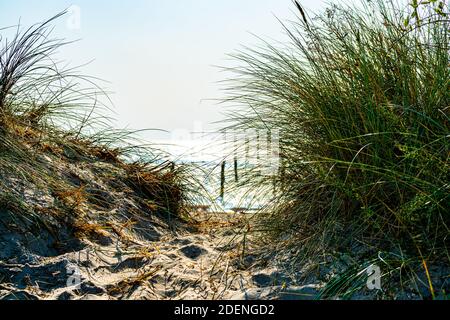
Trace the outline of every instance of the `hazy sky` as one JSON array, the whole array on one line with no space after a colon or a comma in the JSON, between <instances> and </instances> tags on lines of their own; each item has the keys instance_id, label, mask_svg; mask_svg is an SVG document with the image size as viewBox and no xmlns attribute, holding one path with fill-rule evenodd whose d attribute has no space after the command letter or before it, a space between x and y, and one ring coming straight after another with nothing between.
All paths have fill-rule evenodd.
<instances>
[{"instance_id":1,"label":"hazy sky","mask_svg":"<svg viewBox=\"0 0 450 320\"><path fill-rule=\"evenodd\" d=\"M183 129L194 130L194 123L202 123L205 129L209 128L208 124L221 119L221 107L207 99L221 98L220 87L216 82L226 77L215 65L226 66L226 54L239 49L240 45L250 45L258 42L250 33L280 39L282 32L279 24L274 15L282 19L293 18L295 8L290 0L182 0L86 1L47 0L35 1L16 0L0 2L0 27L14 25L20 21L25 26L44 20L73 5L80 9L80 19L78 24L76 11L61 19L54 30L54 36L80 41L61 51L61 58L75 65L96 59L83 69L83 73L99 77L110 82L106 86L114 92L112 96L118 126L136 129L157 128L171 131ZM317 10L326 2L321 0L300 0L305 7L312 10Z\"/></svg>"}]
</instances>

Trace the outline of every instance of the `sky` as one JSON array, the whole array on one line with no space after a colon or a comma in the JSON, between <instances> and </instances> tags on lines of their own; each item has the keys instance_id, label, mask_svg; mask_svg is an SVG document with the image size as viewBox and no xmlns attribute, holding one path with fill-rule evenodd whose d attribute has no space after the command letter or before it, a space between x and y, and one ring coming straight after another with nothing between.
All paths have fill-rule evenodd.
<instances>
[{"instance_id":1,"label":"sky","mask_svg":"<svg viewBox=\"0 0 450 320\"><path fill-rule=\"evenodd\" d=\"M82 73L101 78L109 82L101 84L112 92L115 126L133 129L163 129L169 133L147 132L146 139L172 139L175 132L210 130L218 126L212 123L223 120L223 108L214 101L223 97L221 90L224 86L217 82L228 77L216 66L229 66L231 62L227 60L227 54L233 53L244 45L250 46L260 42L251 34L281 40L283 33L275 16L282 20L294 18L295 8L290 0L136 0L130 1L46 0L36 1L16 0L0 2L0 27L15 25L20 22L24 27L42 21L67 8L71 8L68 14L55 23L54 36L79 41L61 50L58 57L73 65L89 63L81 69ZM308 10L316 11L323 8L325 0L301 0L302 5Z\"/></svg>"}]
</instances>

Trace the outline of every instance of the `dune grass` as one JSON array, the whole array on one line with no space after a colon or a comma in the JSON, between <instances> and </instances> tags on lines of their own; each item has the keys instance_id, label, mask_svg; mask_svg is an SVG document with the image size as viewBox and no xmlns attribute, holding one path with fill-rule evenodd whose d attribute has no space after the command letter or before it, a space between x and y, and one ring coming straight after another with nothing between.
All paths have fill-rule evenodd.
<instances>
[{"instance_id":1,"label":"dune grass","mask_svg":"<svg viewBox=\"0 0 450 320\"><path fill-rule=\"evenodd\" d=\"M100 190L86 190L85 185L75 186L68 183L68 178L63 176L59 165L63 163L89 163L102 162L111 164L118 170L101 173L111 181L120 180L132 190L146 212L158 213L171 219L186 215L184 205L190 203L190 189L189 170L182 166L174 166L170 161L169 155L148 145L140 144L135 131L113 129L112 119L109 115L111 102L106 91L99 84L102 80L81 74L78 68L69 68L57 60L57 50L72 43L52 38L52 24L66 13L62 12L48 20L25 29L19 25L11 38L0 37L0 206L16 203L25 203L22 194L15 189L14 180L47 191L55 197L59 206L56 211L64 211L63 215L78 215L83 202L107 207ZM41 214L32 208L25 210L14 210L38 218Z\"/></svg>"},{"instance_id":2,"label":"dune grass","mask_svg":"<svg viewBox=\"0 0 450 320\"><path fill-rule=\"evenodd\" d=\"M298 20L282 24L290 43L264 42L256 49L247 48L231 56L238 62L227 85L228 103L230 110L226 129L241 132L249 130L280 130L280 170L277 174L263 176L252 170L241 179L252 188L268 188L275 184L275 195L270 204L273 214L260 216L262 227L277 237L291 235L291 245L301 247L305 258L321 256L323 252L348 251L362 243L372 249L372 254L387 252L405 262L403 255L412 257L421 264L439 262L449 265L448 241L450 217L449 178L449 146L450 66L448 5L439 5L440 13L431 6L419 9L394 1L361 1L359 6L331 5L324 13L310 17L302 10Z\"/></svg>"},{"instance_id":3,"label":"dune grass","mask_svg":"<svg viewBox=\"0 0 450 320\"><path fill-rule=\"evenodd\" d=\"M266 232L286 248L302 248L299 263L336 252L356 254L352 268L329 283L322 296L348 295L363 285L361 269L369 263L383 263L388 272L416 272L410 265L419 263L426 272L431 295L435 291L428 267L436 262L448 264L449 260L448 243L450 215L449 182L449 33L448 8L421 12L419 21L417 8L406 9L394 1L361 2L362 7L331 6L324 14L311 18L302 10L298 20L282 25L291 42L285 44L264 42L258 49L248 49L233 56L240 64L233 72L228 88L229 98L225 101L237 106L231 110L227 128L245 136L247 131L279 132L279 171L262 174L261 167L254 166L248 171L237 171L237 161L248 158L250 138L235 148L233 177L227 179L259 195L274 195L269 204L258 217L261 223L254 229ZM18 28L15 38L1 40L0 55L0 207L38 220L42 213L29 206L16 189L17 180L47 190L55 197L57 205L49 211L67 216L83 216L83 203L107 207L108 201L102 191L68 184L51 164L58 160L65 162L107 162L120 170L101 173L113 183L119 179L133 192L142 212L161 214L170 219L186 215L185 205L194 202L192 196L205 197L191 169L171 163L165 154L148 146L135 144L134 132L112 129L107 94L98 84L98 79L81 75L76 69L63 68L54 58L59 47L70 44L62 40L51 40L51 23L65 13L26 29ZM80 219L73 224L79 234L103 234L107 226ZM223 167L221 177L221 194L225 193L225 171ZM361 244L371 250L363 254L353 249Z\"/></svg>"}]
</instances>

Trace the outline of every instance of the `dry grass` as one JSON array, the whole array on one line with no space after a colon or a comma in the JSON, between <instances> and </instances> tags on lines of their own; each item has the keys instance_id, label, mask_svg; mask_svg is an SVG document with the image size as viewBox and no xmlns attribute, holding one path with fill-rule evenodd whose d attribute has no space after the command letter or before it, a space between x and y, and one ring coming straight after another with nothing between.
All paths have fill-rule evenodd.
<instances>
[{"instance_id":1,"label":"dry grass","mask_svg":"<svg viewBox=\"0 0 450 320\"><path fill-rule=\"evenodd\" d=\"M160 267L156 267L149 271L142 271L136 276L121 281L114 286L108 288L108 294L112 296L123 296L131 293L145 283L151 281L157 274L162 268L162 266L158 266Z\"/></svg>"},{"instance_id":2,"label":"dry grass","mask_svg":"<svg viewBox=\"0 0 450 320\"><path fill-rule=\"evenodd\" d=\"M75 237L80 238L93 238L95 239L101 237L109 237L110 235L111 234L107 231L107 227L99 224L97 223L92 223L80 221L76 221L73 225L73 227L75 231L74 233Z\"/></svg>"},{"instance_id":3,"label":"dry grass","mask_svg":"<svg viewBox=\"0 0 450 320\"><path fill-rule=\"evenodd\" d=\"M60 200L63 204L65 206L66 206L71 209L79 208L81 205L86 203L87 199L86 191L85 190L85 186L82 186L78 188L71 188L67 190L61 191L55 191L54 194L56 198Z\"/></svg>"}]
</instances>

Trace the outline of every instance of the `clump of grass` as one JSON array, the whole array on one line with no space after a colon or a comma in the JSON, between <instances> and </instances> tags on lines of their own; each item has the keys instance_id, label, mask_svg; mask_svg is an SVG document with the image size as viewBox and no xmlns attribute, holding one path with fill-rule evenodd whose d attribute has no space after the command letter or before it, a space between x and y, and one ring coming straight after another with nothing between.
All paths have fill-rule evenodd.
<instances>
[{"instance_id":1,"label":"clump of grass","mask_svg":"<svg viewBox=\"0 0 450 320\"><path fill-rule=\"evenodd\" d=\"M275 185L275 195L271 203L274 214L261 217L265 228L278 235L295 234L296 243L309 258L320 252L351 248L355 242L368 243L375 252L397 247L421 261L440 261L448 265L448 240L450 219L449 194L449 154L450 60L448 7L443 7L441 13L424 10L419 24L410 22L411 11L394 1L361 1L360 6L332 5L323 13L310 18L304 11L298 21L282 25L290 41L286 44L273 44L265 41L258 49L247 49L232 56L241 64L232 70L233 77L228 88L228 101L235 105L230 114L228 127L238 131L253 129L280 130L280 173L265 177L250 171L244 180L255 187Z\"/></svg>"},{"instance_id":2,"label":"clump of grass","mask_svg":"<svg viewBox=\"0 0 450 320\"><path fill-rule=\"evenodd\" d=\"M174 215L179 215L186 200L186 194L183 188L183 179L182 168L178 169L174 168L169 161L156 167L140 163L125 166L127 173L127 181L130 187L141 195L145 199L152 199L152 204L146 203L146 206L150 208L154 207L158 211L162 211L162 215L168 215L169 219Z\"/></svg>"},{"instance_id":3,"label":"clump of grass","mask_svg":"<svg viewBox=\"0 0 450 320\"><path fill-rule=\"evenodd\" d=\"M88 202L109 211L101 193L94 190L87 192L84 185L76 186L71 185L61 172L60 164L69 163L84 163L91 164L100 162L113 165L114 169L100 175L105 178L107 174L111 175L111 180L120 180L134 191L132 197L143 202L155 203L159 210L171 216L182 216L184 205L189 200L184 191L188 188L189 170L181 166L172 170L166 166L168 155L147 145L140 144L133 131L114 129L108 113L111 102L106 92L97 84L101 80L80 74L77 68L62 67L56 58L57 50L72 43L58 39L53 39L51 35L51 24L66 13L63 12L48 20L25 29L19 25L11 40L0 36L0 194L14 193L19 198L23 197L14 188L14 183L5 183L12 178L36 188L41 188L57 199L56 203L63 216L77 215ZM151 213L147 208L142 208L142 212ZM77 221L77 217L72 217L71 221ZM36 210L33 215L40 216Z\"/></svg>"},{"instance_id":4,"label":"clump of grass","mask_svg":"<svg viewBox=\"0 0 450 320\"><path fill-rule=\"evenodd\" d=\"M55 191L54 194L57 199L61 201L62 201L63 204L69 208L73 209L80 206L82 204L86 202L86 196L85 192L84 187L78 187L80 188L75 188L67 189L60 191Z\"/></svg>"},{"instance_id":5,"label":"clump of grass","mask_svg":"<svg viewBox=\"0 0 450 320\"><path fill-rule=\"evenodd\" d=\"M104 237L108 237L109 233L107 232L105 227L101 225L93 223L89 223L78 221L74 223L75 235L77 238L90 237L88 238Z\"/></svg>"}]
</instances>

